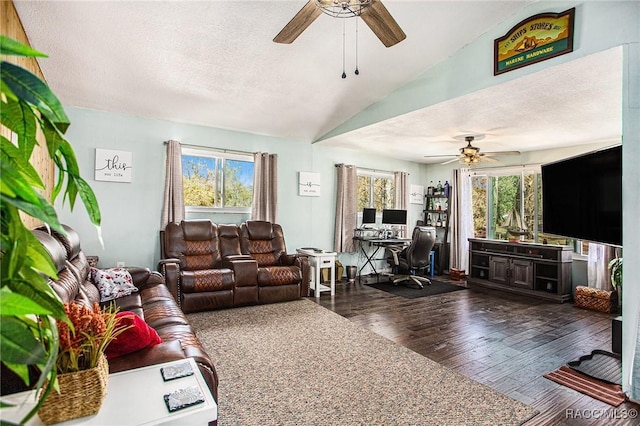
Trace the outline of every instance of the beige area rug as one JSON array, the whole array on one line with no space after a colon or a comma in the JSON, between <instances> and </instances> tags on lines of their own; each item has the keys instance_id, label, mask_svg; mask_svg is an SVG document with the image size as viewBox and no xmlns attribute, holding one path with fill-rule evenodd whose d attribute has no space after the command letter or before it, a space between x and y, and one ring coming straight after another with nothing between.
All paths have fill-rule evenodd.
<instances>
[{"instance_id":1,"label":"beige area rug","mask_svg":"<svg viewBox=\"0 0 640 426\"><path fill-rule=\"evenodd\" d=\"M219 377L219 426L238 425L518 425L536 415L535 409L495 391L370 331L353 324L348 320L308 300L191 314L188 318L215 364Z\"/></svg>"}]
</instances>

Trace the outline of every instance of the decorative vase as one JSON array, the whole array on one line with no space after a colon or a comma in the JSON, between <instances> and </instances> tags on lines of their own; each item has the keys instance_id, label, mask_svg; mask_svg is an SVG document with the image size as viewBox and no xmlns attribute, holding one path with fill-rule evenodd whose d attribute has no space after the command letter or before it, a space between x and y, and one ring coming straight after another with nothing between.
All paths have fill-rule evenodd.
<instances>
[{"instance_id":1,"label":"decorative vase","mask_svg":"<svg viewBox=\"0 0 640 426\"><path fill-rule=\"evenodd\" d=\"M48 425L95 414L99 411L107 393L108 373L108 362L103 353L100 358L96 367L76 372L60 374L57 376L60 390L59 394L53 389L39 410L38 415L44 424Z\"/></svg>"}]
</instances>

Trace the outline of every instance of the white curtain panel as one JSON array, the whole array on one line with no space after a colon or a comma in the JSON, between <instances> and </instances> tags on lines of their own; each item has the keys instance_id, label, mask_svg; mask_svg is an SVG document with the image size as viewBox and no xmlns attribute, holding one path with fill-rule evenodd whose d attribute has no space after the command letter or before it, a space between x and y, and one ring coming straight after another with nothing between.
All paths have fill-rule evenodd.
<instances>
[{"instance_id":1,"label":"white curtain panel","mask_svg":"<svg viewBox=\"0 0 640 426\"><path fill-rule=\"evenodd\" d=\"M408 178L409 174L405 172L394 172L394 189L395 193L394 202L394 208L399 209L406 210L408 202L407 201L409 192L408 183Z\"/></svg>"},{"instance_id":2,"label":"white curtain panel","mask_svg":"<svg viewBox=\"0 0 640 426\"><path fill-rule=\"evenodd\" d=\"M466 271L468 274L469 248L468 238L474 238L472 202L471 173L468 169L454 169L453 173L451 189L451 198L449 210L451 227L450 266L457 269Z\"/></svg>"},{"instance_id":3,"label":"white curtain panel","mask_svg":"<svg viewBox=\"0 0 640 426\"><path fill-rule=\"evenodd\" d=\"M595 288L609 291L613 289L608 268L608 264L614 258L614 249L611 247L606 245L594 243L589 243L589 250L587 268L587 276L588 286Z\"/></svg>"},{"instance_id":4,"label":"white curtain panel","mask_svg":"<svg viewBox=\"0 0 640 426\"><path fill-rule=\"evenodd\" d=\"M357 171L356 166L351 165L337 164L337 181L336 204L334 246L334 250L339 253L356 251L355 245L353 239L356 226L357 210Z\"/></svg>"},{"instance_id":5,"label":"white curtain panel","mask_svg":"<svg viewBox=\"0 0 640 426\"><path fill-rule=\"evenodd\" d=\"M173 222L179 222L185 219L185 214L183 188L182 161L181 148L180 142L174 140L166 141L166 167L164 193L164 198L161 217L161 230L165 229L168 223Z\"/></svg>"},{"instance_id":6,"label":"white curtain panel","mask_svg":"<svg viewBox=\"0 0 640 426\"><path fill-rule=\"evenodd\" d=\"M258 152L254 154L254 180L252 209L251 216L252 220L257 220L268 221L272 223L277 223L277 155Z\"/></svg>"}]
</instances>

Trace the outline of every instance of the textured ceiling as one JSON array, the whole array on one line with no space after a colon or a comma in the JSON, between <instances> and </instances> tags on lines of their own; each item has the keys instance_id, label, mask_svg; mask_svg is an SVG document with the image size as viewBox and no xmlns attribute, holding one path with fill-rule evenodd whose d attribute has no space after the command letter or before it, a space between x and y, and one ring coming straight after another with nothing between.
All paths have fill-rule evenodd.
<instances>
[{"instance_id":1,"label":"textured ceiling","mask_svg":"<svg viewBox=\"0 0 640 426\"><path fill-rule=\"evenodd\" d=\"M307 143L315 140L448 57L501 22L514 19L516 13L532 1L422 1L388 0L383 2L407 35L407 40L386 49L361 20L358 26L358 66L361 74L355 77L355 19L341 20L322 15L291 45L275 44L272 39L306 1L70 1L14 1L32 46L51 55L40 63L46 78L65 105L76 106L287 138ZM335 137L319 143L376 150L389 155L388 140L396 140L393 156L424 162L423 155L456 153L460 143L452 138L464 132L487 133L483 150L520 149L561 142L549 135L568 134L564 143L574 143L582 132L592 139L619 137L620 86L610 62L600 60L568 71L581 74L561 81L552 72L542 71L539 79L529 75L527 84L513 81L500 88L493 88ZM514 90L509 84L531 91L532 99L505 100L496 105L494 90ZM538 108L541 95L568 114L559 118L552 109ZM343 57L342 42L343 22L346 26L346 79L341 78ZM574 105L567 109L567 100L599 99L600 103ZM602 65L614 76L603 85ZM619 127L612 134L611 125L599 123L605 119ZM566 124L562 130L556 126L561 120ZM490 142L501 143L495 148L489 146ZM602 105L615 105L605 111Z\"/></svg>"}]
</instances>

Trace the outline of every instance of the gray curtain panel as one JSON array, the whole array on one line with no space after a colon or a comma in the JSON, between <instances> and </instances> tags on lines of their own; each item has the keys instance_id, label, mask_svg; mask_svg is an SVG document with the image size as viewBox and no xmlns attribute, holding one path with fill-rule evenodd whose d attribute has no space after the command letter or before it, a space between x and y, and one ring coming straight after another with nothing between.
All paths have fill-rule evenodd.
<instances>
[{"instance_id":1,"label":"gray curtain panel","mask_svg":"<svg viewBox=\"0 0 640 426\"><path fill-rule=\"evenodd\" d=\"M451 234L450 255L450 266L460 270L464 270L468 272L469 248L468 238L474 238L472 203L471 188L471 179L468 171L458 169L454 169L452 180L449 211L450 217ZM462 206L470 206L465 208Z\"/></svg>"},{"instance_id":2,"label":"gray curtain panel","mask_svg":"<svg viewBox=\"0 0 640 426\"><path fill-rule=\"evenodd\" d=\"M169 222L179 222L185 219L185 213L183 189L183 181L181 157L181 147L180 142L174 140L166 141L166 167L164 193L164 198L161 219L161 230L164 230Z\"/></svg>"},{"instance_id":3,"label":"gray curtain panel","mask_svg":"<svg viewBox=\"0 0 640 426\"><path fill-rule=\"evenodd\" d=\"M611 274L608 268L608 264L615 256L615 248L608 245L593 243L589 243L589 249L587 267L587 276L588 286L603 290L612 291L614 288L611 282Z\"/></svg>"},{"instance_id":4,"label":"gray curtain panel","mask_svg":"<svg viewBox=\"0 0 640 426\"><path fill-rule=\"evenodd\" d=\"M356 250L353 239L356 226L357 212L357 171L356 166L351 165L337 164L337 181L336 204L335 226L334 251L339 252L355 252Z\"/></svg>"},{"instance_id":5,"label":"gray curtain panel","mask_svg":"<svg viewBox=\"0 0 640 426\"><path fill-rule=\"evenodd\" d=\"M407 202L409 190L408 185L408 178L409 174L405 172L394 172L394 187L395 193L394 208L398 209L407 210Z\"/></svg>"},{"instance_id":6,"label":"gray curtain panel","mask_svg":"<svg viewBox=\"0 0 640 426\"><path fill-rule=\"evenodd\" d=\"M272 223L277 223L277 154L259 153L254 153L254 180L252 210L251 215L252 220L257 220L268 221Z\"/></svg>"},{"instance_id":7,"label":"gray curtain panel","mask_svg":"<svg viewBox=\"0 0 640 426\"><path fill-rule=\"evenodd\" d=\"M449 215L451 229L450 262L450 267L458 269L466 269L466 267L461 267L462 260L460 250L460 198L459 200L460 190L459 182L460 178L460 172L458 169L454 169L452 183L450 190L451 192L450 196Z\"/></svg>"}]
</instances>

